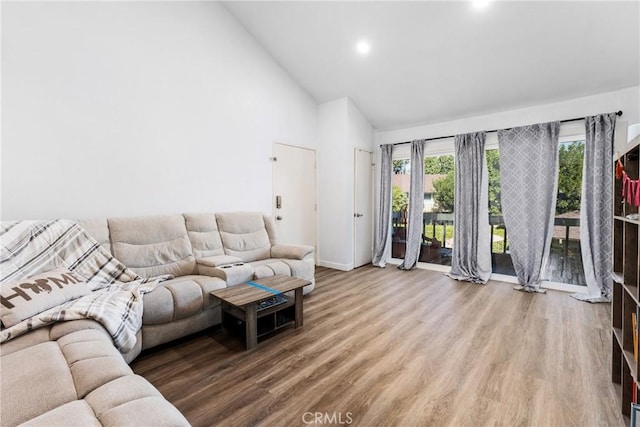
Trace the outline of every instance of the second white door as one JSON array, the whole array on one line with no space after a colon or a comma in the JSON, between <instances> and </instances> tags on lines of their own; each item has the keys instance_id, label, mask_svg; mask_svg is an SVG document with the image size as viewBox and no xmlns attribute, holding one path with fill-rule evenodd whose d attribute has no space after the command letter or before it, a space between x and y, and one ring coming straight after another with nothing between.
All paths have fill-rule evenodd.
<instances>
[{"instance_id":1,"label":"second white door","mask_svg":"<svg viewBox=\"0 0 640 427\"><path fill-rule=\"evenodd\" d=\"M354 158L355 167L354 186L354 266L355 268L372 262L373 240L373 153L359 149L355 149Z\"/></svg>"}]
</instances>

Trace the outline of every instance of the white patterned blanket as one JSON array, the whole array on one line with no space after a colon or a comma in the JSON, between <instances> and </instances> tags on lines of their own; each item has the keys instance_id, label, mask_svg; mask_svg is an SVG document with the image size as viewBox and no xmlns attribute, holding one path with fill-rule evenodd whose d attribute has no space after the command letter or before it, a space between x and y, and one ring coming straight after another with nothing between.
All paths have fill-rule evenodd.
<instances>
[{"instance_id":1,"label":"white patterned blanket","mask_svg":"<svg viewBox=\"0 0 640 427\"><path fill-rule=\"evenodd\" d=\"M78 274L87 280L87 285L94 291L90 294L64 303L0 331L0 342L4 342L37 328L59 321L89 318L98 321L109 331L117 348L125 354L135 345L136 335L142 324L142 295L153 290L160 281L171 277L142 278L122 264L103 248L76 223L68 220L53 220L49 221L21 221L0 223L0 283L11 283L62 266Z\"/></svg>"}]
</instances>

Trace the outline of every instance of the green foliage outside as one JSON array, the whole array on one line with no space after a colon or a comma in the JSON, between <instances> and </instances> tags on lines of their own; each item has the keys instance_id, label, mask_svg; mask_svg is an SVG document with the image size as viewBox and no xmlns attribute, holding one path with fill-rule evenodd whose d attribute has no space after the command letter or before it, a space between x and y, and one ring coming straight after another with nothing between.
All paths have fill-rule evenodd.
<instances>
[{"instance_id":1,"label":"green foliage outside","mask_svg":"<svg viewBox=\"0 0 640 427\"><path fill-rule=\"evenodd\" d=\"M584 143L581 141L576 141L568 144L561 144L559 150L558 198L556 208L556 214L560 214L573 211L580 210L582 174L584 155Z\"/></svg>"},{"instance_id":2,"label":"green foliage outside","mask_svg":"<svg viewBox=\"0 0 640 427\"><path fill-rule=\"evenodd\" d=\"M407 207L408 201L408 195L401 190L398 186L394 185L392 189L392 212L398 212L403 210Z\"/></svg>"},{"instance_id":3,"label":"green foliage outside","mask_svg":"<svg viewBox=\"0 0 640 427\"><path fill-rule=\"evenodd\" d=\"M454 196L455 192L454 171L450 170L445 176L432 182L435 190L433 196L436 203L440 210L444 212L453 212L454 208Z\"/></svg>"},{"instance_id":4,"label":"green foliage outside","mask_svg":"<svg viewBox=\"0 0 640 427\"><path fill-rule=\"evenodd\" d=\"M455 163L454 162L454 155L443 155L436 157L425 157L424 162L425 174L447 174L453 172Z\"/></svg>"},{"instance_id":5,"label":"green foliage outside","mask_svg":"<svg viewBox=\"0 0 640 427\"><path fill-rule=\"evenodd\" d=\"M485 152L487 164L488 180L488 191L489 211L489 215L494 216L502 216L501 207L500 173L499 158L499 154L497 149L492 150L488 150Z\"/></svg>"}]
</instances>

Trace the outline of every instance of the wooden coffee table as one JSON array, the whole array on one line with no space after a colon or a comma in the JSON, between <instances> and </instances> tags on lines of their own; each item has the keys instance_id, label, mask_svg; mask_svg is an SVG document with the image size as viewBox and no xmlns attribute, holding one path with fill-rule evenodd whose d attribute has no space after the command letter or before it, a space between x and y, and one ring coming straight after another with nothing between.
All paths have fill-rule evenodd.
<instances>
[{"instance_id":1,"label":"wooden coffee table","mask_svg":"<svg viewBox=\"0 0 640 427\"><path fill-rule=\"evenodd\" d=\"M221 300L223 316L223 327L230 329L244 329L246 348L248 350L257 347L258 339L275 331L291 325L297 328L303 326L303 287L309 285L310 281L287 276L275 276L256 280L222 289L211 291L211 295ZM284 302L263 308L260 303L273 297L284 298ZM283 294L294 290L294 298Z\"/></svg>"}]
</instances>

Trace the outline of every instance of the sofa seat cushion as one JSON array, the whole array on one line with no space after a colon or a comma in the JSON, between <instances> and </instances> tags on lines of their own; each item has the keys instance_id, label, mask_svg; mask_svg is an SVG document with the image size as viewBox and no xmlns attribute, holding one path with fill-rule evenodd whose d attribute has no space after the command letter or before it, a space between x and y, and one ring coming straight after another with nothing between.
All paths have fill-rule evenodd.
<instances>
[{"instance_id":1,"label":"sofa seat cushion","mask_svg":"<svg viewBox=\"0 0 640 427\"><path fill-rule=\"evenodd\" d=\"M85 398L102 425L109 426L135 425L166 426L184 425L186 421L176 408L166 402L162 395L148 382L143 378L137 375L129 375L110 382L95 390Z\"/></svg>"},{"instance_id":2,"label":"sofa seat cushion","mask_svg":"<svg viewBox=\"0 0 640 427\"><path fill-rule=\"evenodd\" d=\"M0 391L2 410L2 425L7 426L20 424L67 403L77 400L77 395L73 377L61 349L55 341L41 343L7 355L3 355L0 359L1 376Z\"/></svg>"},{"instance_id":3,"label":"sofa seat cushion","mask_svg":"<svg viewBox=\"0 0 640 427\"><path fill-rule=\"evenodd\" d=\"M197 275L187 275L163 282L153 291L145 295L143 299L143 325L150 325L167 323L192 316L219 305L219 301L210 295L211 291L226 287L225 283L221 278Z\"/></svg>"},{"instance_id":4,"label":"sofa seat cushion","mask_svg":"<svg viewBox=\"0 0 640 427\"><path fill-rule=\"evenodd\" d=\"M249 263L254 269L254 278L257 279L279 275L284 275L296 277L312 281L315 273L315 266L313 258L308 258L303 260L283 259L268 259Z\"/></svg>"},{"instance_id":5,"label":"sofa seat cushion","mask_svg":"<svg viewBox=\"0 0 640 427\"><path fill-rule=\"evenodd\" d=\"M15 425L25 422L70 402L83 398L90 392L108 382L120 377L134 374L114 346L110 336L97 329L87 329L70 333L55 341L43 342L0 357L2 371L0 388L2 407L2 425Z\"/></svg>"},{"instance_id":6,"label":"sofa seat cushion","mask_svg":"<svg viewBox=\"0 0 640 427\"><path fill-rule=\"evenodd\" d=\"M291 276L291 269L286 263L281 260L277 259L269 259L265 260L257 261L249 263L254 269L254 278L257 279L279 275Z\"/></svg>"},{"instance_id":7,"label":"sofa seat cushion","mask_svg":"<svg viewBox=\"0 0 640 427\"><path fill-rule=\"evenodd\" d=\"M21 425L21 427L33 427L40 426L44 427L69 426L97 427L102 425L89 405L85 400L75 400L70 402L42 414L37 417L32 419Z\"/></svg>"},{"instance_id":8,"label":"sofa seat cushion","mask_svg":"<svg viewBox=\"0 0 640 427\"><path fill-rule=\"evenodd\" d=\"M56 330L52 327L46 334L39 332L35 339L29 339L24 335L23 343L32 342L31 346L14 349L6 354L4 343L0 348L0 402L1 426L11 426L25 423L31 426L63 426L76 425L89 426L98 425L109 426L132 425L189 425L185 418L145 379L134 374L114 346L111 338L103 329L91 327L91 322L74 321L61 323L74 324L69 328ZM52 336L61 334L57 340L41 341L47 335Z\"/></svg>"}]
</instances>

